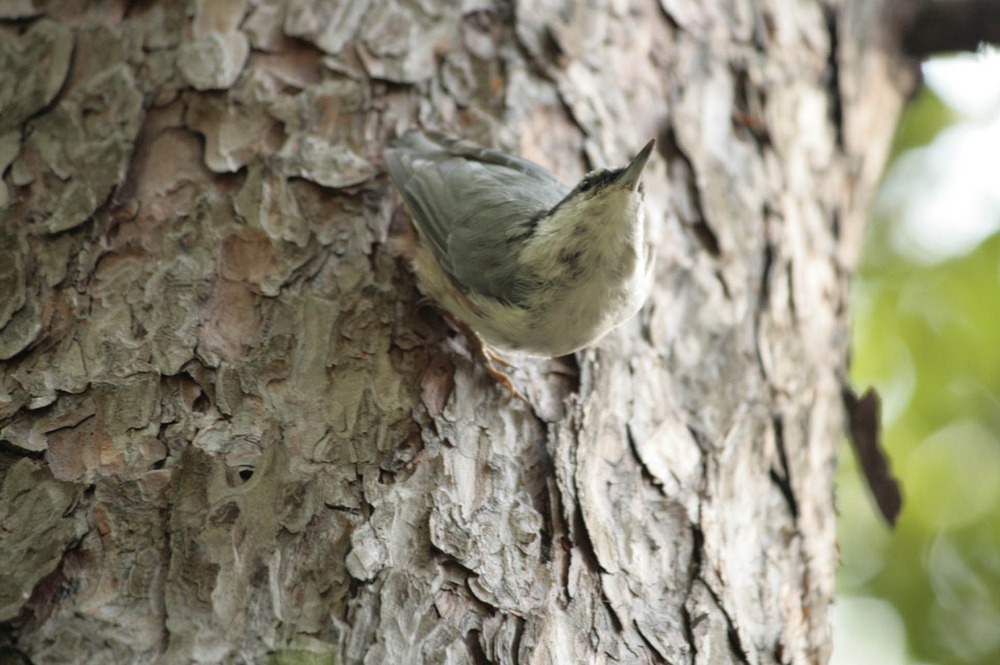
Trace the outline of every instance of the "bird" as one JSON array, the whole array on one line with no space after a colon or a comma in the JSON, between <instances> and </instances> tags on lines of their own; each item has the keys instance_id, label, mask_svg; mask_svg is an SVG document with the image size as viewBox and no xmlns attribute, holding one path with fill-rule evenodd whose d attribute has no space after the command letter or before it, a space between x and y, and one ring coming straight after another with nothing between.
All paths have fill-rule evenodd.
<instances>
[{"instance_id":1,"label":"bird","mask_svg":"<svg viewBox=\"0 0 1000 665\"><path fill-rule=\"evenodd\" d=\"M434 303L472 333L489 374L516 393L507 375L491 364L490 359L509 364L485 347L539 357L555 357L570 354L590 345L637 313L646 300L652 283L653 253L647 239L642 175L656 143L651 139L625 167L590 171L573 187L567 186L541 166L517 156L436 131L409 130L383 150L384 165L409 210L417 238L409 253L419 289Z\"/></svg>"}]
</instances>

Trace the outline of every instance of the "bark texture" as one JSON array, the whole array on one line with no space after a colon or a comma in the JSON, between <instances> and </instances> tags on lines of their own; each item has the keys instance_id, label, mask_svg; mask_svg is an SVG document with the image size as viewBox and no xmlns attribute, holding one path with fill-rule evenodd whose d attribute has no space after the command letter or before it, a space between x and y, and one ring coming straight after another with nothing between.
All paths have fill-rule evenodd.
<instances>
[{"instance_id":1,"label":"bark texture","mask_svg":"<svg viewBox=\"0 0 1000 665\"><path fill-rule=\"evenodd\" d=\"M837 561L832 480L843 423L839 378L846 355L848 282L861 244L864 215L913 71L888 38L881 1L598 0L590 2L301 1L202 0L190 2L0 3L0 653L45 662L578 663L823 663L830 653L828 613ZM537 160L571 182L593 166L619 165L653 135L662 150L645 175L658 287L641 315L577 358L520 361L512 377L527 401L511 400L470 358L467 341L425 305L389 240L405 222L379 160L388 138L413 125L445 129Z\"/></svg>"}]
</instances>

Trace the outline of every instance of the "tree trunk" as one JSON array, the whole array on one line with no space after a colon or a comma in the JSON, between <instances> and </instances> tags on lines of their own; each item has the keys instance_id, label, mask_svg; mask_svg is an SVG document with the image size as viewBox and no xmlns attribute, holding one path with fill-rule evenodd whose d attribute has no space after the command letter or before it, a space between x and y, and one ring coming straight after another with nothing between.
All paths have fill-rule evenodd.
<instances>
[{"instance_id":1,"label":"tree trunk","mask_svg":"<svg viewBox=\"0 0 1000 665\"><path fill-rule=\"evenodd\" d=\"M837 562L832 478L844 425L840 389L848 336L848 287L860 246L864 216L914 69L897 55L881 1L833 0L827 3L695 1L485 4L443 2L203 2L53 3L43 12L25 1L0 4L0 204L0 658L63 662L572 663L823 663L830 652L828 617ZM422 300L407 265L391 248L406 218L381 166L381 148L411 125L442 129L540 161L569 183L594 166L619 166L652 136L661 148L644 178L658 269L656 289L640 315L576 358L517 360L512 375L525 400L509 398L472 358L470 343Z\"/></svg>"}]
</instances>

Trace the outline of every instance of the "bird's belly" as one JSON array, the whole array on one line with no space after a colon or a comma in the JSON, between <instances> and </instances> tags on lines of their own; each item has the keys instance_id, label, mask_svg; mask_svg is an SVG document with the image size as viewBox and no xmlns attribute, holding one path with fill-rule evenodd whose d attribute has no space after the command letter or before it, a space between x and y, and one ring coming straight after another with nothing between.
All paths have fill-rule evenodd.
<instances>
[{"instance_id":1,"label":"bird's belly","mask_svg":"<svg viewBox=\"0 0 1000 665\"><path fill-rule=\"evenodd\" d=\"M596 341L636 313L645 301L645 290L641 285L630 283L637 280L637 276L631 276L629 280L612 285L605 281L590 280L571 288L555 289L546 293L526 307L496 304L502 309L488 312L485 320L474 326L487 342L499 348L537 356L553 357L572 353Z\"/></svg>"}]
</instances>

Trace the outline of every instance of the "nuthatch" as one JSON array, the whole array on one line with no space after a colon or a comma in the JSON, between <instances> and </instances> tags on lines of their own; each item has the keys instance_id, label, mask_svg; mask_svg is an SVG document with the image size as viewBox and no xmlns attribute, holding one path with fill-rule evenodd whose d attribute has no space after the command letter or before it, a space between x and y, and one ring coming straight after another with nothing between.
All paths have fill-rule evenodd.
<instances>
[{"instance_id":1,"label":"nuthatch","mask_svg":"<svg viewBox=\"0 0 1000 665\"><path fill-rule=\"evenodd\" d=\"M409 131L384 151L385 164L411 212L418 238L411 261L422 291L493 347L548 358L571 353L589 345L635 314L643 305L651 283L652 253L647 244L641 175L655 144L651 139L625 168L589 172L573 189L566 186L541 167L524 159L435 132Z\"/></svg>"}]
</instances>

